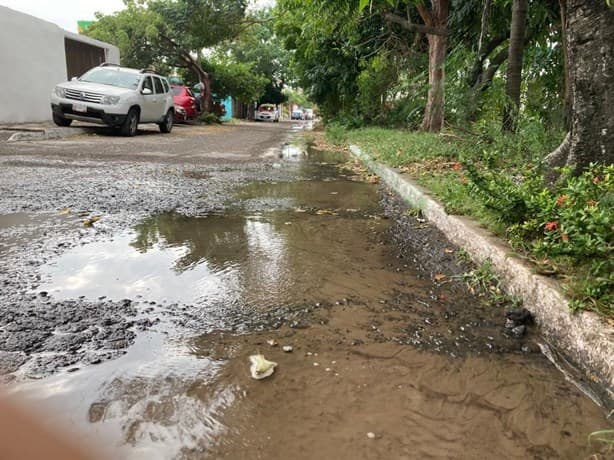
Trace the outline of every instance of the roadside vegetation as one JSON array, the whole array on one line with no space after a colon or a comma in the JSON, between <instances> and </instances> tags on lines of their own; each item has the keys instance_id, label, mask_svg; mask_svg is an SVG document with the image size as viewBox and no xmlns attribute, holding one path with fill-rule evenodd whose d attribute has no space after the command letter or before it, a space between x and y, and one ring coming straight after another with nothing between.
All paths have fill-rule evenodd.
<instances>
[{"instance_id":1,"label":"roadside vegetation","mask_svg":"<svg viewBox=\"0 0 614 460\"><path fill-rule=\"evenodd\" d=\"M509 242L517 254L533 262L535 271L561 280L574 309L589 309L614 318L614 261L612 257L614 193L613 180L614 136L614 106L595 99L600 87L611 93L613 83L599 63L608 58L595 55L605 41L614 45L614 9L603 0L591 0L592 18L572 2L529 2L525 0L473 0L466 2L432 1L344 0L340 2L277 0L277 32L293 52L291 64L308 96L316 103L325 125L327 140L340 145L355 143L384 163L398 168L432 191L450 213L469 215ZM577 46L583 39L577 27L581 23L590 23L591 43ZM574 66L582 58L583 72L576 72Z\"/></svg>"},{"instance_id":2,"label":"roadside vegetation","mask_svg":"<svg viewBox=\"0 0 614 460\"><path fill-rule=\"evenodd\" d=\"M550 187L545 180L545 167L538 156L556 141L543 132L528 140L525 130L510 136L490 137L486 132L479 135L445 131L440 134L373 128L348 130L333 124L327 130L327 139L336 144L354 143L370 153L379 161L398 168L429 190L442 202L448 213L472 216L496 234L508 240L516 252L534 263L536 272L559 278L563 283L574 309L590 309L614 318L612 239L614 198L614 166L592 166L580 175L574 175L569 168L562 169L560 179Z\"/></svg>"}]
</instances>

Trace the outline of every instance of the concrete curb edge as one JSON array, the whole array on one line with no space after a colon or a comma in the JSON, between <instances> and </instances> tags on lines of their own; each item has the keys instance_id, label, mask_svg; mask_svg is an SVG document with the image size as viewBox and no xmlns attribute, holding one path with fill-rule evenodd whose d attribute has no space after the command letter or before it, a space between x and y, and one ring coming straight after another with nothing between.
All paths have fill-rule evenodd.
<instances>
[{"instance_id":1,"label":"concrete curb edge","mask_svg":"<svg viewBox=\"0 0 614 460\"><path fill-rule=\"evenodd\" d=\"M534 274L528 264L510 254L511 250L505 243L491 235L471 220L460 216L447 215L442 205L429 196L426 191L391 168L375 161L358 147L350 144L350 152L382 179L385 184L396 192L413 206L420 209L425 217L435 224L452 242L466 250L477 264L490 259L494 271L501 277L510 293L523 299L524 304L533 314L545 338L577 367L581 370L587 381L591 382L603 390L605 401L601 401L610 412L614 409L614 328L596 314L589 312L570 313L568 302L556 283L546 277Z\"/></svg>"},{"instance_id":2,"label":"concrete curb edge","mask_svg":"<svg viewBox=\"0 0 614 460\"><path fill-rule=\"evenodd\" d=\"M81 128L76 127L72 128L52 128L36 130L20 131L13 134L6 142L29 141L42 140L59 139L77 136L77 135L90 133L92 131L85 128Z\"/></svg>"}]
</instances>

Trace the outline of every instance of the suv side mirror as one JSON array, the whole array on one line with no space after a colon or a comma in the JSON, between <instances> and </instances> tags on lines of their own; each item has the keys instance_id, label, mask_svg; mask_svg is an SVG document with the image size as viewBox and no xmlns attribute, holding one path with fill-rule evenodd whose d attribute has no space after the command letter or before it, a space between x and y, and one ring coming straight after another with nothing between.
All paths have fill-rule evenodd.
<instances>
[{"instance_id":1,"label":"suv side mirror","mask_svg":"<svg viewBox=\"0 0 614 460\"><path fill-rule=\"evenodd\" d=\"M152 90L148 88L145 88L140 92L144 95L149 95L153 94Z\"/></svg>"}]
</instances>

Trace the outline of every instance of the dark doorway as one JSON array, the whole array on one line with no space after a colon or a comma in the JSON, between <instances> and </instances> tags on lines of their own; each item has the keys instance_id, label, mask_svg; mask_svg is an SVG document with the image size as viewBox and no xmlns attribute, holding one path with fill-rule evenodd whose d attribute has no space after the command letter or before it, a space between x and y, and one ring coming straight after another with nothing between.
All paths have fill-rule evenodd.
<instances>
[{"instance_id":1,"label":"dark doorway","mask_svg":"<svg viewBox=\"0 0 614 460\"><path fill-rule=\"evenodd\" d=\"M65 49L67 69L67 77L69 80L73 77L77 77L81 75L91 68L97 66L105 61L105 50L102 48L78 41L65 38Z\"/></svg>"}]
</instances>

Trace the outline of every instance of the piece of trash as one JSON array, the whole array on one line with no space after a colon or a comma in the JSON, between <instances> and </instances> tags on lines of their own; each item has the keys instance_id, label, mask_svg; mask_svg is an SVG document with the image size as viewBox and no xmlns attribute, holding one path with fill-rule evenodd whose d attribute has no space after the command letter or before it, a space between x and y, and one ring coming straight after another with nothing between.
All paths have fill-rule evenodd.
<instances>
[{"instance_id":1,"label":"piece of trash","mask_svg":"<svg viewBox=\"0 0 614 460\"><path fill-rule=\"evenodd\" d=\"M420 223L425 223L426 221L426 219L420 218L416 218L417 222Z\"/></svg>"},{"instance_id":2,"label":"piece of trash","mask_svg":"<svg viewBox=\"0 0 614 460\"><path fill-rule=\"evenodd\" d=\"M320 365L319 364L318 362L314 362L313 365L314 366L316 367Z\"/></svg>"},{"instance_id":3,"label":"piece of trash","mask_svg":"<svg viewBox=\"0 0 614 460\"><path fill-rule=\"evenodd\" d=\"M277 340L271 339L266 341L268 345L272 347L276 347L278 344Z\"/></svg>"},{"instance_id":4,"label":"piece of trash","mask_svg":"<svg viewBox=\"0 0 614 460\"><path fill-rule=\"evenodd\" d=\"M447 254L450 254L454 253L454 250L446 248L445 250L444 248L444 252Z\"/></svg>"},{"instance_id":5,"label":"piece of trash","mask_svg":"<svg viewBox=\"0 0 614 460\"><path fill-rule=\"evenodd\" d=\"M375 439L376 437L375 433L371 432L368 432L367 435L368 438L371 439Z\"/></svg>"},{"instance_id":6,"label":"piece of trash","mask_svg":"<svg viewBox=\"0 0 614 460\"><path fill-rule=\"evenodd\" d=\"M277 364L276 362L268 361L261 353L256 355L251 355L249 358L251 363L250 370L251 377L255 379L263 379L272 375Z\"/></svg>"},{"instance_id":7,"label":"piece of trash","mask_svg":"<svg viewBox=\"0 0 614 460\"><path fill-rule=\"evenodd\" d=\"M288 353L293 351L293 347L288 345L284 346L282 348L283 351Z\"/></svg>"},{"instance_id":8,"label":"piece of trash","mask_svg":"<svg viewBox=\"0 0 614 460\"><path fill-rule=\"evenodd\" d=\"M329 372L333 369L329 368L325 368L326 373L327 372Z\"/></svg>"},{"instance_id":9,"label":"piece of trash","mask_svg":"<svg viewBox=\"0 0 614 460\"><path fill-rule=\"evenodd\" d=\"M437 281L442 281L446 279L446 275L444 274L439 273L434 275L434 279Z\"/></svg>"},{"instance_id":10,"label":"piece of trash","mask_svg":"<svg viewBox=\"0 0 614 460\"><path fill-rule=\"evenodd\" d=\"M92 227L94 223L100 220L101 218L101 216L94 216L90 218L83 221L83 226L86 227Z\"/></svg>"},{"instance_id":11,"label":"piece of trash","mask_svg":"<svg viewBox=\"0 0 614 460\"><path fill-rule=\"evenodd\" d=\"M68 208L64 208L60 210L59 214L62 215L66 215L70 213L72 211Z\"/></svg>"}]
</instances>

